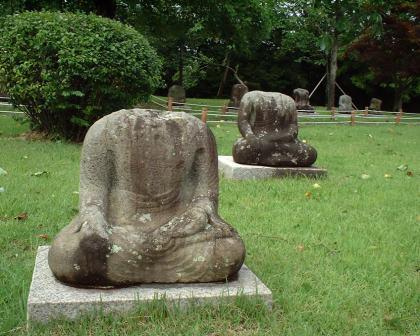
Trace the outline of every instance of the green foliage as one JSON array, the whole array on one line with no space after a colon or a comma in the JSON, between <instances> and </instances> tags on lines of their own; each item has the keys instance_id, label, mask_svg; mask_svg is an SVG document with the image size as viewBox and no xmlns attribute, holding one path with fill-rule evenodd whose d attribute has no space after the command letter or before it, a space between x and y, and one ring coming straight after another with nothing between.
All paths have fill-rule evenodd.
<instances>
[{"instance_id":1,"label":"green foliage","mask_svg":"<svg viewBox=\"0 0 420 336\"><path fill-rule=\"evenodd\" d=\"M5 18L0 28L0 81L15 105L24 105L33 126L41 131L49 133L57 133L69 139L81 140L88 126L104 115L122 108L131 107L140 100L145 100L159 84L161 64L157 54L144 37L135 30L118 22L92 15L51 12L27 12Z\"/></svg>"},{"instance_id":2,"label":"green foliage","mask_svg":"<svg viewBox=\"0 0 420 336\"><path fill-rule=\"evenodd\" d=\"M141 0L127 1L125 12L120 8L119 15L132 25L145 33L153 45L165 59L166 76L169 86L174 74L178 83L189 85L188 78L184 78L191 69L186 68L186 74L183 68L196 62L197 57L202 56L202 50L206 49L212 51L205 55L214 59L216 63L220 63L226 52L250 53L261 40L267 37L271 29L270 12L271 8L267 3L256 0L240 1L236 0L222 1L206 1L168 0L156 2ZM224 51L222 57L214 57L220 50Z\"/></svg>"},{"instance_id":3,"label":"green foliage","mask_svg":"<svg viewBox=\"0 0 420 336\"><path fill-rule=\"evenodd\" d=\"M191 57L186 59L184 64L183 73L183 87L187 90L190 88L195 87L199 81L205 77L207 73L207 68L213 59L208 57L202 53L198 53L197 57ZM175 82L179 82L180 78L180 73L178 70L171 79Z\"/></svg>"},{"instance_id":4,"label":"green foliage","mask_svg":"<svg viewBox=\"0 0 420 336\"><path fill-rule=\"evenodd\" d=\"M402 102L407 100L412 96L417 96L420 92L420 68L418 62L420 55L420 3L413 1L400 1L395 3L389 3L381 18L382 26L381 32L378 33L374 21L358 39L349 47L349 54L355 56L356 60L367 65L369 76L366 76L370 83L376 81L379 85L392 88L394 91L394 110L399 110L402 106ZM379 12L377 5L371 9ZM354 76L353 80L358 80L358 76ZM368 81L362 82L365 86ZM383 9L383 3L380 8Z\"/></svg>"}]
</instances>

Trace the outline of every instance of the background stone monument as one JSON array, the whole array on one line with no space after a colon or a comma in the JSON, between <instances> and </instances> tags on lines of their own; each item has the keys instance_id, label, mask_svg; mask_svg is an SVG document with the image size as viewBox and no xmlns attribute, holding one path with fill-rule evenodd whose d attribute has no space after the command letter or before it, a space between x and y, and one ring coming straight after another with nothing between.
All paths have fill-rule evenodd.
<instances>
[{"instance_id":1,"label":"background stone monument","mask_svg":"<svg viewBox=\"0 0 420 336\"><path fill-rule=\"evenodd\" d=\"M381 111L382 100L381 100L377 98L372 98L370 102L369 109L369 110L376 111Z\"/></svg>"},{"instance_id":2,"label":"background stone monument","mask_svg":"<svg viewBox=\"0 0 420 336\"><path fill-rule=\"evenodd\" d=\"M234 84L232 88L230 100L228 106L229 107L239 108L241 100L244 95L244 94L248 92L248 88L246 85L240 84Z\"/></svg>"},{"instance_id":3,"label":"background stone monument","mask_svg":"<svg viewBox=\"0 0 420 336\"><path fill-rule=\"evenodd\" d=\"M339 104L338 111L341 113L351 113L352 110L353 112L352 99L350 96L346 95L341 95L339 98Z\"/></svg>"},{"instance_id":4,"label":"background stone monument","mask_svg":"<svg viewBox=\"0 0 420 336\"><path fill-rule=\"evenodd\" d=\"M310 166L315 162L317 155L316 149L298 140L298 131L296 105L292 98L284 94L272 92L252 91L243 96L238 115L238 125L242 138L238 139L233 148L233 158L236 163L244 164L283 167L301 167Z\"/></svg>"},{"instance_id":5,"label":"background stone monument","mask_svg":"<svg viewBox=\"0 0 420 336\"><path fill-rule=\"evenodd\" d=\"M300 112L309 113L315 113L314 108L310 105L309 98L309 91L305 89L300 88L296 88L293 92L297 110L303 110Z\"/></svg>"},{"instance_id":6,"label":"background stone monument","mask_svg":"<svg viewBox=\"0 0 420 336\"><path fill-rule=\"evenodd\" d=\"M178 85L173 85L169 88L168 93L168 98L171 97L172 97L173 101L173 104L185 104L186 102L186 94L185 90L182 86Z\"/></svg>"}]
</instances>

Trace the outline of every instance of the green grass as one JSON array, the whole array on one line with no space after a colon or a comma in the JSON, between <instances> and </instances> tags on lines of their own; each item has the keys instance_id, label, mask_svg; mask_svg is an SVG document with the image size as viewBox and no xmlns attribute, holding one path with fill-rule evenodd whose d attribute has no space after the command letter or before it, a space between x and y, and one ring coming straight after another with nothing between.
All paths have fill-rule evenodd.
<instances>
[{"instance_id":1,"label":"green grass","mask_svg":"<svg viewBox=\"0 0 420 336\"><path fill-rule=\"evenodd\" d=\"M420 134L417 126L305 126L300 128L300 138L305 139L318 150L317 164L328 169L328 177L320 180L301 178L258 181L220 181L220 214L238 229L247 247L246 263L273 292L275 304L273 312L265 311L258 302L242 300L234 304L191 309L187 312L169 312L159 303L144 307L126 317L85 318L77 322L57 322L31 330L31 335L103 335L384 335L419 335L420 209ZM15 136L26 129L10 118L0 117L0 166L9 173L0 177L0 186L6 189L0 195L0 333L16 329L9 334L25 334L26 303L37 246L50 243L50 239L75 215L77 208L78 173L80 146L63 142L27 141ZM235 125L211 124L218 143L219 154L229 155L238 133ZM12 218L23 212L28 212L28 219L23 221ZM40 171L49 172L38 177L30 175ZM409 165L406 171L396 169L403 164ZM304 196L311 191L311 197Z\"/></svg>"}]
</instances>

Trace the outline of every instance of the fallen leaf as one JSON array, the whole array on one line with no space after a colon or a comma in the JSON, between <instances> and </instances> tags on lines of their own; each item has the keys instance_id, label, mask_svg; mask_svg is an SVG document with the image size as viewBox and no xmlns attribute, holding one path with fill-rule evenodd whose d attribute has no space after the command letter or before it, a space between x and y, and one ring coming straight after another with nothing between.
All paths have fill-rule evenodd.
<instances>
[{"instance_id":1,"label":"fallen leaf","mask_svg":"<svg viewBox=\"0 0 420 336\"><path fill-rule=\"evenodd\" d=\"M307 143L307 140L303 139L302 142L303 143Z\"/></svg>"},{"instance_id":2,"label":"fallen leaf","mask_svg":"<svg viewBox=\"0 0 420 336\"><path fill-rule=\"evenodd\" d=\"M5 175L9 174L7 172L7 171L0 167L0 176Z\"/></svg>"},{"instance_id":3,"label":"fallen leaf","mask_svg":"<svg viewBox=\"0 0 420 336\"><path fill-rule=\"evenodd\" d=\"M37 171L39 172L32 173L31 176L35 176L38 177L43 175L47 175L50 173L46 171Z\"/></svg>"},{"instance_id":4,"label":"fallen leaf","mask_svg":"<svg viewBox=\"0 0 420 336\"><path fill-rule=\"evenodd\" d=\"M369 139L370 138L372 138L374 137L370 134L368 134Z\"/></svg>"},{"instance_id":5,"label":"fallen leaf","mask_svg":"<svg viewBox=\"0 0 420 336\"><path fill-rule=\"evenodd\" d=\"M305 248L306 247L302 244L299 244L300 245L297 245L296 249L298 250L296 251L303 252Z\"/></svg>"},{"instance_id":6,"label":"fallen leaf","mask_svg":"<svg viewBox=\"0 0 420 336\"><path fill-rule=\"evenodd\" d=\"M407 171L407 176L412 177L413 176L413 172L411 171Z\"/></svg>"},{"instance_id":7,"label":"fallen leaf","mask_svg":"<svg viewBox=\"0 0 420 336\"><path fill-rule=\"evenodd\" d=\"M305 195L308 199L312 197L312 192L308 191L304 193L306 194Z\"/></svg>"},{"instance_id":8,"label":"fallen leaf","mask_svg":"<svg viewBox=\"0 0 420 336\"><path fill-rule=\"evenodd\" d=\"M28 159L28 157L29 156L25 155L24 154L23 159Z\"/></svg>"},{"instance_id":9,"label":"fallen leaf","mask_svg":"<svg viewBox=\"0 0 420 336\"><path fill-rule=\"evenodd\" d=\"M39 234L41 235L37 235L37 237L45 240L49 240L50 238L51 237L47 234Z\"/></svg>"},{"instance_id":10,"label":"fallen leaf","mask_svg":"<svg viewBox=\"0 0 420 336\"><path fill-rule=\"evenodd\" d=\"M408 169L408 165L407 164L403 164L399 166L398 165L397 170L403 171L406 171Z\"/></svg>"},{"instance_id":11,"label":"fallen leaf","mask_svg":"<svg viewBox=\"0 0 420 336\"><path fill-rule=\"evenodd\" d=\"M313 187L313 188L317 189L321 188L320 184L316 183L312 185Z\"/></svg>"},{"instance_id":12,"label":"fallen leaf","mask_svg":"<svg viewBox=\"0 0 420 336\"><path fill-rule=\"evenodd\" d=\"M14 218L14 219L21 220L26 220L28 218L28 214L27 212L23 212L21 213L15 217Z\"/></svg>"},{"instance_id":13,"label":"fallen leaf","mask_svg":"<svg viewBox=\"0 0 420 336\"><path fill-rule=\"evenodd\" d=\"M392 175L390 174L386 174L388 173L384 174L384 177L387 178L392 178Z\"/></svg>"},{"instance_id":14,"label":"fallen leaf","mask_svg":"<svg viewBox=\"0 0 420 336\"><path fill-rule=\"evenodd\" d=\"M361 179L365 179L363 180L368 179L370 178L370 175L367 174L362 174L361 177L360 175Z\"/></svg>"}]
</instances>

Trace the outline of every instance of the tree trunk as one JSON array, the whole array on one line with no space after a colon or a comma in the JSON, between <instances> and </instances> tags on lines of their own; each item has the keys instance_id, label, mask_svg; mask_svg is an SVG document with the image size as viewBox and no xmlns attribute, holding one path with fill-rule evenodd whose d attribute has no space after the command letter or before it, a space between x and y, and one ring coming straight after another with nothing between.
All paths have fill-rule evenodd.
<instances>
[{"instance_id":1,"label":"tree trunk","mask_svg":"<svg viewBox=\"0 0 420 336\"><path fill-rule=\"evenodd\" d=\"M219 88L217 93L217 97L219 97L222 95L223 89L225 85L227 78L227 76L229 71L228 67L230 66L230 55L228 51L226 54L224 63L227 67L226 66L221 82L220 80Z\"/></svg>"},{"instance_id":2,"label":"tree trunk","mask_svg":"<svg viewBox=\"0 0 420 336\"><path fill-rule=\"evenodd\" d=\"M327 59L327 110L331 110L335 105L335 88L337 69L337 65L338 43L338 37L336 33L334 33L332 42L331 49L328 54Z\"/></svg>"},{"instance_id":3,"label":"tree trunk","mask_svg":"<svg viewBox=\"0 0 420 336\"><path fill-rule=\"evenodd\" d=\"M403 90L401 85L399 84L397 84L395 88L394 96L393 111L399 111L401 108L402 110L402 96Z\"/></svg>"},{"instance_id":4,"label":"tree trunk","mask_svg":"<svg viewBox=\"0 0 420 336\"><path fill-rule=\"evenodd\" d=\"M180 47L179 58L178 71L179 75L178 84L181 86L183 86L183 71L184 61L183 46Z\"/></svg>"}]
</instances>

